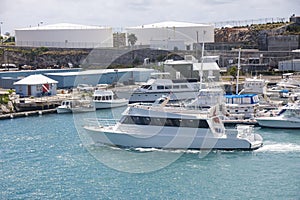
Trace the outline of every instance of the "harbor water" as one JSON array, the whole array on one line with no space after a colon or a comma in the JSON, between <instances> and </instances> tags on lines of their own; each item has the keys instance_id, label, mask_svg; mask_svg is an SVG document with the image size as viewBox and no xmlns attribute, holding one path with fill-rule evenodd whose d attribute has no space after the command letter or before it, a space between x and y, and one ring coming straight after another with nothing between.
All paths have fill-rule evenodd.
<instances>
[{"instance_id":1,"label":"harbor water","mask_svg":"<svg viewBox=\"0 0 300 200\"><path fill-rule=\"evenodd\" d=\"M147 149L119 149L114 147L96 146L89 143L81 129L86 122L85 119L94 116L98 118L117 118L124 109L124 107L112 110L99 110L95 112L72 115L73 114L51 114L4 120L0 120L0 199L300 199L300 130L260 129L256 131L264 138L264 147L251 152L243 151L190 151Z\"/></svg>"}]
</instances>

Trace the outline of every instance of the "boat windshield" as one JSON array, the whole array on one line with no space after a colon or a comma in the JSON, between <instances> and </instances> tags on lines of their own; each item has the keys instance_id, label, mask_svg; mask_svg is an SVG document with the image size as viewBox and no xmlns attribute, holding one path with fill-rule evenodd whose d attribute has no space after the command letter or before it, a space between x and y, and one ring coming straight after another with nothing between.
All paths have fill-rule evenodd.
<instances>
[{"instance_id":1,"label":"boat windshield","mask_svg":"<svg viewBox=\"0 0 300 200\"><path fill-rule=\"evenodd\" d=\"M144 89L151 89L151 85L142 85L141 88Z\"/></svg>"},{"instance_id":2,"label":"boat windshield","mask_svg":"<svg viewBox=\"0 0 300 200\"><path fill-rule=\"evenodd\" d=\"M295 117L299 118L300 116L300 110L294 109L296 110L290 109L286 109L283 115L286 117Z\"/></svg>"}]
</instances>

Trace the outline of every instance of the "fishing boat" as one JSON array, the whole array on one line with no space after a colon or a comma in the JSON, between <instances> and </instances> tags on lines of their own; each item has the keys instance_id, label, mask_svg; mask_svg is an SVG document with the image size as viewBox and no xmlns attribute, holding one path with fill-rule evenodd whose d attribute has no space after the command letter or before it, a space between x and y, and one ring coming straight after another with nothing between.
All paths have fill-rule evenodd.
<instances>
[{"instance_id":1,"label":"fishing boat","mask_svg":"<svg viewBox=\"0 0 300 200\"><path fill-rule=\"evenodd\" d=\"M270 111L270 116L257 117L256 120L260 126L264 127L275 128L294 129L300 129L300 106L299 102L297 103L290 103L282 107L278 113L279 114L275 114L271 112Z\"/></svg>"},{"instance_id":2,"label":"fishing boat","mask_svg":"<svg viewBox=\"0 0 300 200\"><path fill-rule=\"evenodd\" d=\"M57 112L57 113L61 114L62 113L75 113L86 112L90 112L95 111L95 107L94 106L91 102L90 100L84 100L70 99L68 100L62 101L61 105L56 108Z\"/></svg>"},{"instance_id":3,"label":"fishing boat","mask_svg":"<svg viewBox=\"0 0 300 200\"><path fill-rule=\"evenodd\" d=\"M120 147L139 148L184 149L200 149L231 150L254 150L260 148L263 143L262 137L254 132L253 126L241 125L234 129L225 129L225 128L218 114L218 110L217 106L212 108L207 112L199 112L199 110L192 110L179 107L172 107L166 106L169 98L159 103L148 104L146 103L142 104L140 103L130 104L123 113L121 119L114 125L110 126L88 125L84 127L88 134L94 142L107 145Z\"/></svg>"},{"instance_id":4,"label":"fishing boat","mask_svg":"<svg viewBox=\"0 0 300 200\"><path fill-rule=\"evenodd\" d=\"M128 104L128 100L124 98L118 98L114 93L112 90L95 90L93 96L93 102L94 104L96 109L101 109L118 107L125 106Z\"/></svg>"}]
</instances>

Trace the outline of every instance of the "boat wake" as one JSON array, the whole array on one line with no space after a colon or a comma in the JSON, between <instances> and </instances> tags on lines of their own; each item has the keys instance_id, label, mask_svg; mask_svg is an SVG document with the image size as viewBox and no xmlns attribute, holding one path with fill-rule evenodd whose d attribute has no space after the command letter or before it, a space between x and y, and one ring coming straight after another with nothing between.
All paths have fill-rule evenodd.
<instances>
[{"instance_id":1,"label":"boat wake","mask_svg":"<svg viewBox=\"0 0 300 200\"><path fill-rule=\"evenodd\" d=\"M140 152L154 152L152 151L161 152L177 153L187 153L196 154L202 151L198 150L194 150L186 149L166 149L150 148L135 148L133 149L129 149L132 150Z\"/></svg>"},{"instance_id":2,"label":"boat wake","mask_svg":"<svg viewBox=\"0 0 300 200\"><path fill-rule=\"evenodd\" d=\"M265 143L264 146L254 152L277 152L281 153L294 152L300 152L300 145L295 144L291 143Z\"/></svg>"}]
</instances>

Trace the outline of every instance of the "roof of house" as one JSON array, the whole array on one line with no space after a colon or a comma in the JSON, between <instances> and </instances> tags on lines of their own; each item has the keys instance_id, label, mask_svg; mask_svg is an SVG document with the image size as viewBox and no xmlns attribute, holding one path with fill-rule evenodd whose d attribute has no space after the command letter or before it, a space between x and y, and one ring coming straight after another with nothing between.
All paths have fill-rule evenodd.
<instances>
[{"instance_id":1,"label":"roof of house","mask_svg":"<svg viewBox=\"0 0 300 200\"><path fill-rule=\"evenodd\" d=\"M58 82L45 76L40 74L35 74L37 75L31 75L24 78L14 83L14 85L37 85L51 83L49 84L54 83L58 83Z\"/></svg>"}]
</instances>

